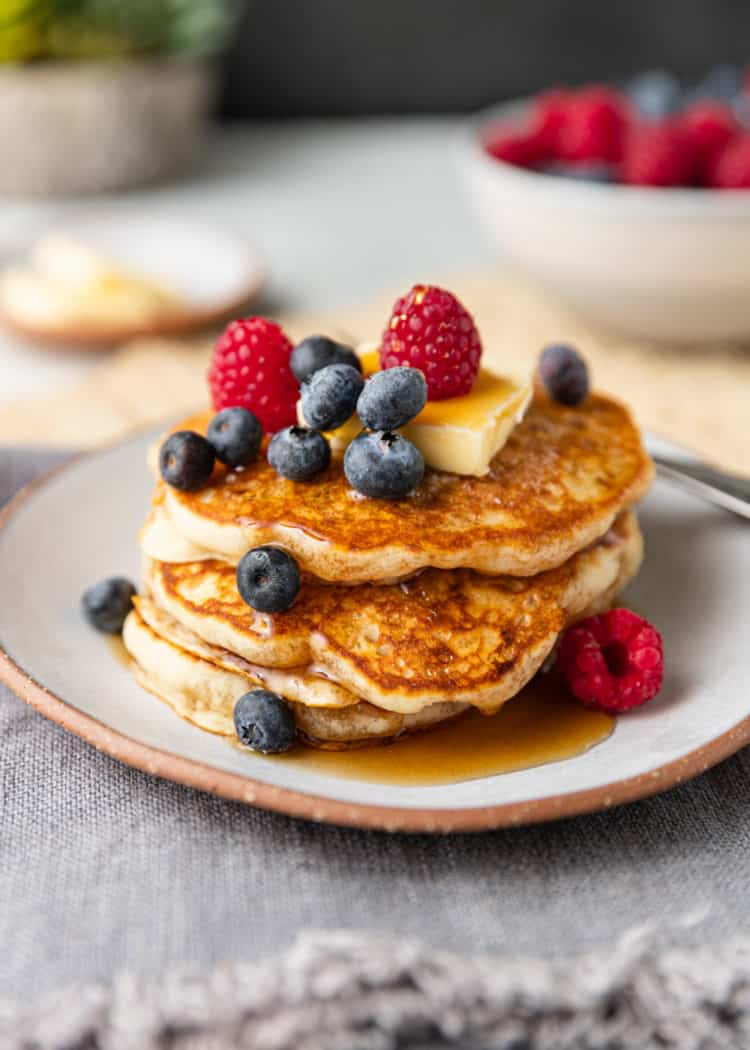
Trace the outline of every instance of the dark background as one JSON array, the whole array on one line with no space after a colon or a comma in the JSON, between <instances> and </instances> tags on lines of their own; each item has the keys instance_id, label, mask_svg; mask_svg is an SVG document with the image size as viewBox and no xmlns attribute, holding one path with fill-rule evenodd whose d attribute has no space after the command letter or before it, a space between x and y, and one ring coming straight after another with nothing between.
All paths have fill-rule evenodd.
<instances>
[{"instance_id":1,"label":"dark background","mask_svg":"<svg viewBox=\"0 0 750 1050\"><path fill-rule=\"evenodd\" d=\"M554 83L618 78L645 68L666 67L687 78L697 78L711 66L724 61L744 63L750 55L750 0L432 0L243 0L240 19L226 57L222 111L227 117L461 111L529 92Z\"/></svg>"}]
</instances>

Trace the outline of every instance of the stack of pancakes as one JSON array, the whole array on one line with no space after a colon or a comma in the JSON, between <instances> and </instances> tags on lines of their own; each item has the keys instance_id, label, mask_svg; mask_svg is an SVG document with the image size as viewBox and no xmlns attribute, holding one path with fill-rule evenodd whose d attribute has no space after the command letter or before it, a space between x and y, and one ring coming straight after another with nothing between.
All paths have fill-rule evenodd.
<instances>
[{"instance_id":1,"label":"stack of pancakes","mask_svg":"<svg viewBox=\"0 0 750 1050\"><path fill-rule=\"evenodd\" d=\"M412 496L395 502L366 499L348 487L339 457L315 480L299 484L279 477L262 456L241 472L218 465L208 485L195 492L180 492L157 479L150 516L140 536L145 558L144 590L125 626L124 641L135 662L140 682L185 718L209 731L234 736L233 707L239 696L256 687L268 688L293 703L299 737L318 747L343 748L385 739L453 717L471 705L490 715L518 693L544 662L571 621L608 607L641 565L642 541L633 505L649 487L653 468L627 410L597 394L571 409L538 394L483 478L428 471ZM243 602L236 587L235 566L247 549L263 544L279 545L296 558L304 578L293 608L274 614L256 612ZM188 420L182 426L205 434L210 416Z\"/></svg>"}]
</instances>

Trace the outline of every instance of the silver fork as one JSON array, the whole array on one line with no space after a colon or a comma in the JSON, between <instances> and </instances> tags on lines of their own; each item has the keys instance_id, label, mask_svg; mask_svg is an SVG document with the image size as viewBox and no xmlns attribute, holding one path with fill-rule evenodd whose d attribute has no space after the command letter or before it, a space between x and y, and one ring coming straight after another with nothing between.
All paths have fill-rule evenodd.
<instances>
[{"instance_id":1,"label":"silver fork","mask_svg":"<svg viewBox=\"0 0 750 1050\"><path fill-rule=\"evenodd\" d=\"M665 480L678 485L685 490L712 504L723 508L750 521L750 478L744 477L715 469L697 459L677 458L649 449L657 468L657 474Z\"/></svg>"}]
</instances>

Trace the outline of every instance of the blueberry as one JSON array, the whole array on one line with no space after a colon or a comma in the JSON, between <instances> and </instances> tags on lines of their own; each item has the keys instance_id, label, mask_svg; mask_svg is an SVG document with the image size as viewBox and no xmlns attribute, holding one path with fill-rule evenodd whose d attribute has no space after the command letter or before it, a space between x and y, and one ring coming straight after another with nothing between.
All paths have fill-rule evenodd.
<instances>
[{"instance_id":1,"label":"blueberry","mask_svg":"<svg viewBox=\"0 0 750 1050\"><path fill-rule=\"evenodd\" d=\"M344 458L344 471L351 487L366 496L374 498L395 499L403 498L411 492L423 478L425 466L422 454L410 441L398 434L387 432L364 432L354 439L347 448Z\"/></svg>"},{"instance_id":2,"label":"blueberry","mask_svg":"<svg viewBox=\"0 0 750 1050\"><path fill-rule=\"evenodd\" d=\"M569 164L555 162L543 166L539 170L546 174L558 176L580 181L602 183L613 183L616 179L616 169L611 165L603 163Z\"/></svg>"},{"instance_id":3,"label":"blueberry","mask_svg":"<svg viewBox=\"0 0 750 1050\"><path fill-rule=\"evenodd\" d=\"M685 95L684 104L688 105L694 102L710 100L730 104L734 102L742 92L742 69L728 62L714 67L691 89Z\"/></svg>"},{"instance_id":4,"label":"blueberry","mask_svg":"<svg viewBox=\"0 0 750 1050\"><path fill-rule=\"evenodd\" d=\"M313 335L307 337L293 349L290 360L291 369L295 377L300 384L317 371L332 364L348 364L361 372L362 366L359 358L352 348L322 335Z\"/></svg>"},{"instance_id":5,"label":"blueberry","mask_svg":"<svg viewBox=\"0 0 750 1050\"><path fill-rule=\"evenodd\" d=\"M231 407L221 411L212 419L207 431L207 439L218 459L230 467L234 468L245 467L256 459L263 436L263 430L260 422L253 412L240 407Z\"/></svg>"},{"instance_id":6,"label":"blueberry","mask_svg":"<svg viewBox=\"0 0 750 1050\"><path fill-rule=\"evenodd\" d=\"M272 546L260 546L249 551L244 555L237 566L236 575L237 586L241 597L249 606L257 611L266 613L281 612L290 608L294 602L300 589L300 571L294 558L285 551Z\"/></svg>"},{"instance_id":7,"label":"blueberry","mask_svg":"<svg viewBox=\"0 0 750 1050\"><path fill-rule=\"evenodd\" d=\"M650 70L636 75L625 83L624 89L630 100L644 119L651 120L659 120L677 112L682 103L680 82L673 74L665 70Z\"/></svg>"},{"instance_id":8,"label":"blueberry","mask_svg":"<svg viewBox=\"0 0 750 1050\"><path fill-rule=\"evenodd\" d=\"M268 461L275 471L283 477L295 481L307 481L326 469L330 462L331 453L329 444L325 437L317 431L296 425L277 432L269 443L267 456Z\"/></svg>"},{"instance_id":9,"label":"blueberry","mask_svg":"<svg viewBox=\"0 0 750 1050\"><path fill-rule=\"evenodd\" d=\"M288 750L292 746L295 736L295 717L292 705L275 693L259 688L245 693L235 703L233 716L236 733L241 743L253 750L265 753L280 753Z\"/></svg>"},{"instance_id":10,"label":"blueberry","mask_svg":"<svg viewBox=\"0 0 750 1050\"><path fill-rule=\"evenodd\" d=\"M423 373L417 369L405 366L387 369L376 373L368 379L357 403L357 413L364 426L372 430L391 431L403 426L421 412L427 401L427 386Z\"/></svg>"},{"instance_id":11,"label":"blueberry","mask_svg":"<svg viewBox=\"0 0 750 1050\"><path fill-rule=\"evenodd\" d=\"M333 364L318 370L303 382L301 389L301 403L303 416L309 426L318 430L334 430L349 420L354 413L364 382L361 373L348 364Z\"/></svg>"},{"instance_id":12,"label":"blueberry","mask_svg":"<svg viewBox=\"0 0 750 1050\"><path fill-rule=\"evenodd\" d=\"M124 577L113 577L102 580L88 588L82 596L82 608L85 616L89 623L98 630L110 634L119 634L122 630L125 619L133 607L133 598L136 593L136 587Z\"/></svg>"},{"instance_id":13,"label":"blueberry","mask_svg":"<svg viewBox=\"0 0 750 1050\"><path fill-rule=\"evenodd\" d=\"M539 365L539 374L542 382L550 397L564 405L573 406L580 404L587 397L589 390L589 381L587 365L578 352L568 345L553 345L546 348L541 355Z\"/></svg>"},{"instance_id":14,"label":"blueberry","mask_svg":"<svg viewBox=\"0 0 750 1050\"><path fill-rule=\"evenodd\" d=\"M159 460L161 476L171 486L184 491L191 491L200 487L208 481L213 470L215 458L214 451L206 439L193 431L178 431L169 436L161 446Z\"/></svg>"}]
</instances>

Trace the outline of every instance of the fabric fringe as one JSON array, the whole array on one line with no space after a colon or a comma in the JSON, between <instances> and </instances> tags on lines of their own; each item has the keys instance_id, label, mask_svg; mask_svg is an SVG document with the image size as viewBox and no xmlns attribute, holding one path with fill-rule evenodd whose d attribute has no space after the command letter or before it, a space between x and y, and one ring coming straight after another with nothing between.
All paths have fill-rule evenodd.
<instances>
[{"instance_id":1,"label":"fabric fringe","mask_svg":"<svg viewBox=\"0 0 750 1050\"><path fill-rule=\"evenodd\" d=\"M646 933L630 934L613 951L592 953L570 961L545 961L498 956L468 958L415 943L350 932L307 932L281 957L260 963L228 963L207 974L173 971L157 979L120 977L111 985L64 989L31 1006L0 1001L0 1047L4 1050L393 1050L460 1047L464 1050L645 1050L652 1047L686 1050L746 1050L750 1045L750 940L703 948L654 951Z\"/></svg>"}]
</instances>

